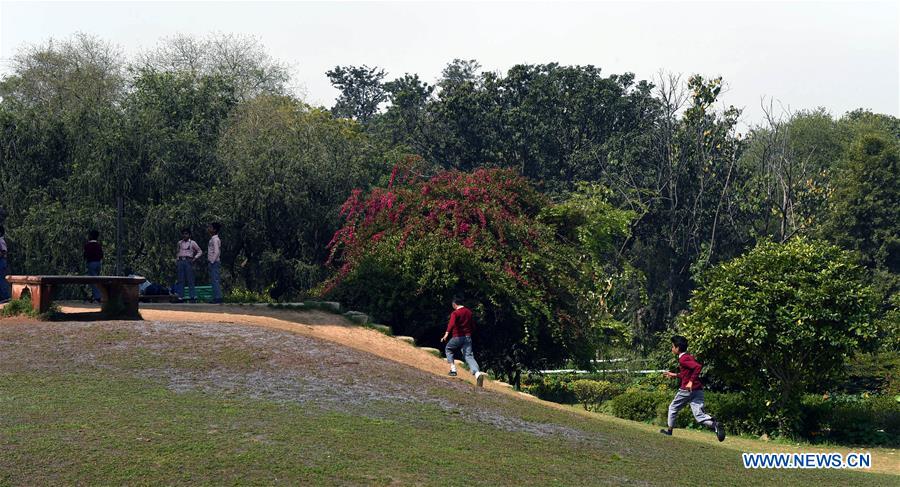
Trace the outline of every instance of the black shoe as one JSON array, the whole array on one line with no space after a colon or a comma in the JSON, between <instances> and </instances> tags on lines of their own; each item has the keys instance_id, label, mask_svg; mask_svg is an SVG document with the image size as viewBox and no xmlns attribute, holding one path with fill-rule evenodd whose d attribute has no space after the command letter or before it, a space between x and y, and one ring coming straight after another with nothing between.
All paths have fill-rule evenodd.
<instances>
[{"instance_id":1,"label":"black shoe","mask_svg":"<svg viewBox=\"0 0 900 487\"><path fill-rule=\"evenodd\" d=\"M449 372L449 376L453 377L457 376L457 371L450 370L452 371Z\"/></svg>"},{"instance_id":2,"label":"black shoe","mask_svg":"<svg viewBox=\"0 0 900 487\"><path fill-rule=\"evenodd\" d=\"M660 429L659 432L665 435L670 436L672 435L672 430L666 429Z\"/></svg>"},{"instance_id":3,"label":"black shoe","mask_svg":"<svg viewBox=\"0 0 900 487\"><path fill-rule=\"evenodd\" d=\"M714 430L716 434L718 441L721 442L725 440L726 436L726 434L724 428L718 421L714 421Z\"/></svg>"}]
</instances>

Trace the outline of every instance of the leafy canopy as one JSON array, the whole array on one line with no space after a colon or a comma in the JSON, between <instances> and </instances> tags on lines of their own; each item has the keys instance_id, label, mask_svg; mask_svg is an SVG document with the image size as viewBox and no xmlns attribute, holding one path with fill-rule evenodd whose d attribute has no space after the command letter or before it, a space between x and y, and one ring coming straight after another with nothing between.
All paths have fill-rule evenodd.
<instances>
[{"instance_id":1,"label":"leafy canopy","mask_svg":"<svg viewBox=\"0 0 900 487\"><path fill-rule=\"evenodd\" d=\"M561 237L558 226L539 221L539 212L551 203L512 170L481 169L468 173L448 171L427 179L417 174L419 161L411 158L404 167L396 168L387 188L374 188L368 195L356 190L341 208L347 224L333 236L331 262L339 270L321 291L352 306L370 310L378 319L390 321L396 331L414 336L421 343L436 345L449 311L449 301L454 294L463 293L479 317L478 345L484 365L512 376L520 369L560 363L570 359L587 366L600 343L621 332L597 310L599 300L591 299L596 279L591 263L577 245Z\"/></svg>"},{"instance_id":2,"label":"leafy canopy","mask_svg":"<svg viewBox=\"0 0 900 487\"><path fill-rule=\"evenodd\" d=\"M876 328L870 320L874 307L873 292L864 282L864 270L854 263L852 255L828 244L797 238L782 244L764 242L746 254L709 271L690 300L691 312L682 322L683 332L689 338L692 349L715 370L715 376L736 387L745 388L765 399L780 416L782 433L791 433L795 409L802 393L826 389L853 353L875 336Z\"/></svg>"}]
</instances>

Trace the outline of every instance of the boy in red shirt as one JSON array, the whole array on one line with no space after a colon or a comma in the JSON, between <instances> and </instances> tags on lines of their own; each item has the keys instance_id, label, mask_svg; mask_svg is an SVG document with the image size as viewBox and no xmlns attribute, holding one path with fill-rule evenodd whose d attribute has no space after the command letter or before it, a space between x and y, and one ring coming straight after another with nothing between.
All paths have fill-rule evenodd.
<instances>
[{"instance_id":1,"label":"boy in red shirt","mask_svg":"<svg viewBox=\"0 0 900 487\"><path fill-rule=\"evenodd\" d=\"M445 350L447 359L450 365L449 376L456 376L457 372L454 360L454 352L458 353L461 351L465 360L476 379L477 387L483 387L485 373L480 371L479 367L474 357L472 345L472 334L474 327L474 320L471 311L463 305L461 299L455 297L452 302L453 312L451 313L447 329L440 342L448 341Z\"/></svg>"},{"instance_id":2,"label":"boy in red shirt","mask_svg":"<svg viewBox=\"0 0 900 487\"><path fill-rule=\"evenodd\" d=\"M678 356L679 364L679 373L665 372L665 376L672 378L678 377L680 381L680 387L668 410L668 429L660 429L661 433L671 436L677 414L682 409L689 404L697 422L714 430L719 441L725 441L725 430L715 419L704 411L704 397L701 383L699 376L703 366L695 360L693 356L687 353L688 342L685 337L678 335L672 337L672 353Z\"/></svg>"}]
</instances>

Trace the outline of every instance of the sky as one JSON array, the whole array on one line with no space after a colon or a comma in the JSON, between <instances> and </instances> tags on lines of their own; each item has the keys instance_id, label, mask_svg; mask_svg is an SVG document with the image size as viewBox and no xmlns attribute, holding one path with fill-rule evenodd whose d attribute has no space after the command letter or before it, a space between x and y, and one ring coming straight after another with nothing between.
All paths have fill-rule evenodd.
<instances>
[{"instance_id":1,"label":"sky","mask_svg":"<svg viewBox=\"0 0 900 487\"><path fill-rule=\"evenodd\" d=\"M455 58L478 60L485 70L504 71L517 63L557 63L598 66L607 74L632 72L640 79L652 79L662 72L724 77L727 88L721 102L744 109L742 126L751 126L763 120L762 103L773 102L779 113L824 107L836 117L859 107L900 117L900 2L680 2L256 2L10 2L0 0L0 73L9 73L11 57L24 46L68 37L77 32L92 34L119 46L127 57L155 47L160 40L178 34L240 33L258 37L271 55L292 67L294 91L309 103L331 107L337 94L324 73L337 65L365 65L385 68L389 79L416 72L427 82L435 82L444 66Z\"/></svg>"}]
</instances>

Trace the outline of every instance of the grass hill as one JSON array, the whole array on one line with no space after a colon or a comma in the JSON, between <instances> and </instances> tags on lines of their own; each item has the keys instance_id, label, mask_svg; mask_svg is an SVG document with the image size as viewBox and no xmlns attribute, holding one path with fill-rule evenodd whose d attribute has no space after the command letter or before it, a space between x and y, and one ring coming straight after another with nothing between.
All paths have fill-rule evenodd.
<instances>
[{"instance_id":1,"label":"grass hill","mask_svg":"<svg viewBox=\"0 0 900 487\"><path fill-rule=\"evenodd\" d=\"M544 403L491 382L483 391L473 387L469 377L449 378L442 360L401 341L324 313L199 306L142 308L144 321L86 322L41 322L17 318L0 320L0 484L122 484L539 485L896 485L900 480L900 461L895 450L874 449L873 471L799 470L744 470L739 453L762 451L844 451L848 449L801 447L736 438L719 445L711 434L679 430L672 439L658 434L654 427Z\"/></svg>"}]
</instances>

